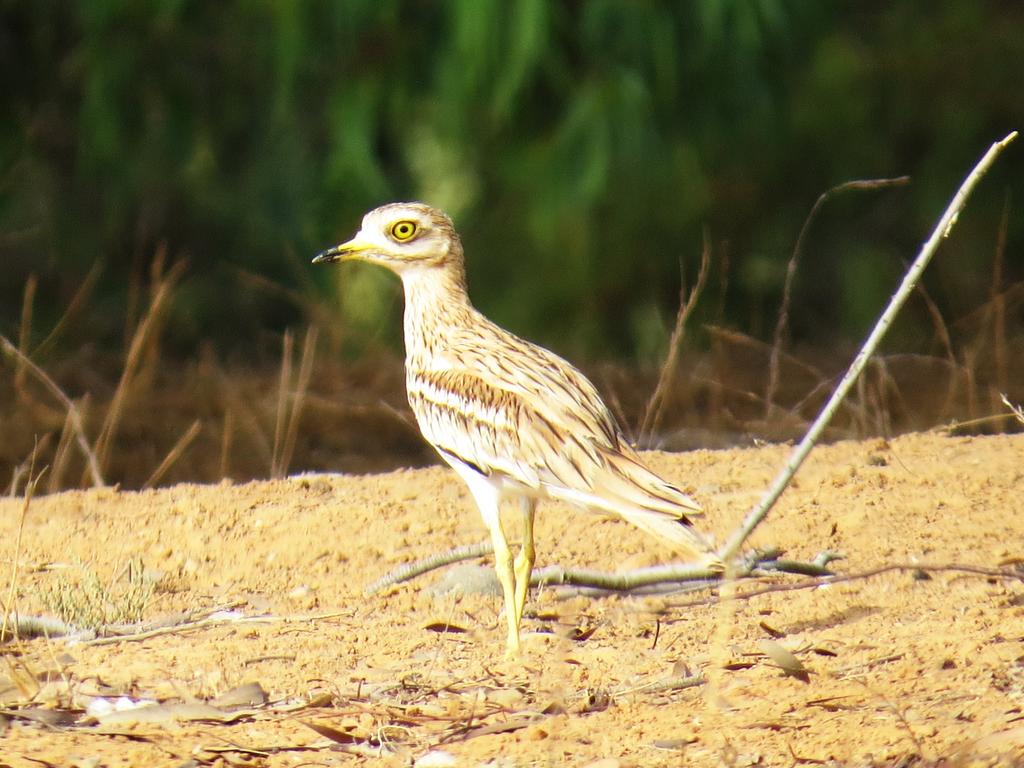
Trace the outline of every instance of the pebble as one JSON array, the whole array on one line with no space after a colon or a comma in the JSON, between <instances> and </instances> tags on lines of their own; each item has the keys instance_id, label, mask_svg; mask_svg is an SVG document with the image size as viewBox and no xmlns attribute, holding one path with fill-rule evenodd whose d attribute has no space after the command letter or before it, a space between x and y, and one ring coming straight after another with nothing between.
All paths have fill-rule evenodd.
<instances>
[{"instance_id":1,"label":"pebble","mask_svg":"<svg viewBox=\"0 0 1024 768\"><path fill-rule=\"evenodd\" d=\"M501 596L502 592L493 567L468 564L462 564L449 569L442 578L429 588L430 592L436 595L443 595L455 592L460 592L464 594L481 594Z\"/></svg>"},{"instance_id":2,"label":"pebble","mask_svg":"<svg viewBox=\"0 0 1024 768\"><path fill-rule=\"evenodd\" d=\"M456 757L451 753L441 750L433 750L423 755L414 761L414 768L444 768L457 765Z\"/></svg>"}]
</instances>

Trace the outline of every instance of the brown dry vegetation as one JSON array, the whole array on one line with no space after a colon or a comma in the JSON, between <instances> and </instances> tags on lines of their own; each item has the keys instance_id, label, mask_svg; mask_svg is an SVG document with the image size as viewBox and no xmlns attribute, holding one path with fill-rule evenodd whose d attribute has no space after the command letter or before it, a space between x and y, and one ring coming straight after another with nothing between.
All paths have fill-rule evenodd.
<instances>
[{"instance_id":1,"label":"brown dry vegetation","mask_svg":"<svg viewBox=\"0 0 1024 768\"><path fill-rule=\"evenodd\" d=\"M131 489L185 481L241 480L284 476L289 469L367 471L426 465L435 459L419 438L404 399L401 363L392 353L379 351L343 363L344 336L331 309L309 294L296 292L247 273L239 278L297 304L311 321L299 344L290 330L273 342L281 350L278 370L227 363L207 346L191 360L167 359L162 335L188 262L180 259L168 265L165 249L155 255L146 280L132 279L123 353L101 352L87 344L73 354L62 350L62 337L87 315L99 268L89 273L52 329L34 328L36 278L26 282L17 339L0 338L0 350L14 376L0 378L0 417L5 439L0 447L0 477L9 477L8 493L18 493L32 461L48 468L45 490L116 484ZM693 290L685 290L660 372L606 366L589 371L624 426L642 446L674 450L788 440L802 434L832 390L854 349L791 351L785 343L791 284L802 245L797 241L771 345L723 326L705 325L708 352L680 355L692 311L700 299L713 258L707 241ZM1024 283L1004 284L1006 208L992 261L992 281L987 300L967 315L949 323L921 284L915 300L932 325L931 340L917 342L913 353L876 354L826 434L832 439L890 435L957 421L969 432L992 433L1015 427L1001 399L1024 400ZM728 263L721 261L722 280L727 282ZM898 179L851 184L903 183ZM816 204L805 223L805 231L819 208Z\"/></svg>"},{"instance_id":2,"label":"brown dry vegetation","mask_svg":"<svg viewBox=\"0 0 1024 768\"><path fill-rule=\"evenodd\" d=\"M435 455L421 440L405 401L401 360L385 351L348 364L341 362L329 339L320 338L318 352L308 352L308 380L301 388L302 353L293 348L288 369L258 371L224 363L209 351L192 362L174 363L155 357L138 367L125 386L117 366L87 350L49 366L47 373L77 406L91 451L99 447L103 480L130 488L190 481L248 480L282 475L287 470L379 471L435 463ZM674 450L748 445L799 438L830 393L849 356L815 353L780 355L780 385L769 402L764 389L773 347L736 331L710 327L710 351L688 354L665 399L659 431L644 438L646 446ZM1002 336L1002 355L993 354L991 325L982 311L962 334L966 339L954 357L891 353L876 357L826 434L832 440L895 434L958 422L964 432L985 434L1016 428L1000 397L1006 393L1015 403L1024 400L1024 335ZM41 488L50 491L92 485L84 453L76 445L66 403L30 371L0 377L0 416L5 438L0 448L0 475L9 494L21 491L32 456L49 470ZM606 365L589 367L591 375L624 425L639 434L657 374ZM1024 308L1018 301L1013 308L1020 315Z\"/></svg>"}]
</instances>

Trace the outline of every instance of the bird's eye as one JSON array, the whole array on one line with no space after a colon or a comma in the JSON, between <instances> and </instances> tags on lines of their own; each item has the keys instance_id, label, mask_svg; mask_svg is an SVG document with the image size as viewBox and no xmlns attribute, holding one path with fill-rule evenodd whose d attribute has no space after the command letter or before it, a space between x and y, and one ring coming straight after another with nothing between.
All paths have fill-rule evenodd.
<instances>
[{"instance_id":1,"label":"bird's eye","mask_svg":"<svg viewBox=\"0 0 1024 768\"><path fill-rule=\"evenodd\" d=\"M418 229L416 223L410 220L401 220L391 225L390 230L391 235L397 242L404 242L408 241L417 233Z\"/></svg>"}]
</instances>

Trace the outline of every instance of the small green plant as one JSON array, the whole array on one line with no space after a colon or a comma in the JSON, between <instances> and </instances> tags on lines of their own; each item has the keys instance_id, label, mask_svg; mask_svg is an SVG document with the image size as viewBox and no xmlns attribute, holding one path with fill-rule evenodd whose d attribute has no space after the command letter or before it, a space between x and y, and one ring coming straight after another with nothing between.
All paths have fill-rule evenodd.
<instances>
[{"instance_id":1,"label":"small green plant","mask_svg":"<svg viewBox=\"0 0 1024 768\"><path fill-rule=\"evenodd\" d=\"M109 583L104 583L93 569L81 564L71 567L51 585L40 590L39 596L45 606L65 622L83 629L96 629L114 624L134 623L141 620L154 591L155 583L145 575L141 559L129 561L122 578L116 578Z\"/></svg>"}]
</instances>

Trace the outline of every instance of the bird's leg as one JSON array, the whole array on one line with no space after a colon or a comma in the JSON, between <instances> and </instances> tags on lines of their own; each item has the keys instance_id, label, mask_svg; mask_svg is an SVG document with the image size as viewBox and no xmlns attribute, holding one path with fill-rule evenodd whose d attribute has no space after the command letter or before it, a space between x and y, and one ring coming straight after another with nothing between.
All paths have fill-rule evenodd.
<instances>
[{"instance_id":1,"label":"bird's leg","mask_svg":"<svg viewBox=\"0 0 1024 768\"><path fill-rule=\"evenodd\" d=\"M495 569L503 594L508 630L508 636L506 654L509 658L519 656L520 647L519 638L519 615L515 610L516 602L515 577L513 567L513 557L506 540L500 517L500 498L496 493L492 499L482 499L478 496L477 501L482 517L490 532L495 556Z\"/></svg>"},{"instance_id":2,"label":"bird's leg","mask_svg":"<svg viewBox=\"0 0 1024 768\"><path fill-rule=\"evenodd\" d=\"M530 584L530 578L535 559L533 528L536 500L525 496L520 499L523 516L523 536L521 548L514 562L515 590L515 609L516 625L520 625Z\"/></svg>"},{"instance_id":3,"label":"bird's leg","mask_svg":"<svg viewBox=\"0 0 1024 768\"><path fill-rule=\"evenodd\" d=\"M515 578L513 568L513 557L506 541L499 521L497 525L491 529L491 533L495 556L495 565L497 576L502 588L508 631L506 655L511 657L518 656L520 650L519 625L519 616L516 611L515 594Z\"/></svg>"}]
</instances>

